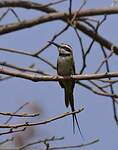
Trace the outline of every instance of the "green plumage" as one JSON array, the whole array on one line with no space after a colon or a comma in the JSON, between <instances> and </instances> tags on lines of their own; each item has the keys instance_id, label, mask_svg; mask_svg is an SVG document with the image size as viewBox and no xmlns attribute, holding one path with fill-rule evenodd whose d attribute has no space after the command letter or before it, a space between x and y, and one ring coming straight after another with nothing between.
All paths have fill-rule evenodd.
<instances>
[{"instance_id":1,"label":"green plumage","mask_svg":"<svg viewBox=\"0 0 118 150\"><path fill-rule=\"evenodd\" d=\"M63 44L63 43L60 45L52 41L49 41L49 43L54 45L58 48L59 54L57 61L57 71L58 75L64 76L68 76L76 74L75 73L75 68L73 56L72 50L71 46L67 45L68 44ZM75 81L73 80L67 80L63 81L59 81L59 85L60 84L63 89L64 87L65 97L65 103L66 107L70 106L72 112L75 111L74 104L74 98L73 94L75 83ZM83 137L80 129L79 124L77 119L76 114L72 114L73 118L73 131L75 134L75 121L76 123L78 128L82 137Z\"/></svg>"},{"instance_id":2,"label":"green plumage","mask_svg":"<svg viewBox=\"0 0 118 150\"><path fill-rule=\"evenodd\" d=\"M66 76L74 75L75 73L75 68L74 63L73 56L70 52L70 56L69 54L67 55L59 55L58 59L57 60L57 72L59 75ZM73 90L74 92L75 81L73 80L70 80L66 81L60 81L59 84L60 84L63 89L64 87L65 97L65 103L66 107L70 106L71 108L72 113L74 111L75 111L74 105L74 101ZM76 122L79 129L81 135L82 135L81 132L78 121L77 120L76 114L71 115L73 116L73 131L75 134L75 122Z\"/></svg>"}]
</instances>

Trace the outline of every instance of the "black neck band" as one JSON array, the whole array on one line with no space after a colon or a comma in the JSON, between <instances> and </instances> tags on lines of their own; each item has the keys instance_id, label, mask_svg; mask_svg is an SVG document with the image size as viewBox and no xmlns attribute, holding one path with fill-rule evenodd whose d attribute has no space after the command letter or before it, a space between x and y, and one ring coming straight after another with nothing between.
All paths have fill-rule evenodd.
<instances>
[{"instance_id":1,"label":"black neck band","mask_svg":"<svg viewBox=\"0 0 118 150\"><path fill-rule=\"evenodd\" d=\"M72 54L68 53L60 53L59 56L70 56Z\"/></svg>"}]
</instances>

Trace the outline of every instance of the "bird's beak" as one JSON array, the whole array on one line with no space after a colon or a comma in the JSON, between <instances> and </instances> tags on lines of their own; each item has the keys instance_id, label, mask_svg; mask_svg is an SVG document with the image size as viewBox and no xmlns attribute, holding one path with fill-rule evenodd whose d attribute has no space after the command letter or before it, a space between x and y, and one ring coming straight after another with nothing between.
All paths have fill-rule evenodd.
<instances>
[{"instance_id":1,"label":"bird's beak","mask_svg":"<svg viewBox=\"0 0 118 150\"><path fill-rule=\"evenodd\" d=\"M58 48L60 47L60 45L52 41L47 41L51 44L52 44Z\"/></svg>"}]
</instances>

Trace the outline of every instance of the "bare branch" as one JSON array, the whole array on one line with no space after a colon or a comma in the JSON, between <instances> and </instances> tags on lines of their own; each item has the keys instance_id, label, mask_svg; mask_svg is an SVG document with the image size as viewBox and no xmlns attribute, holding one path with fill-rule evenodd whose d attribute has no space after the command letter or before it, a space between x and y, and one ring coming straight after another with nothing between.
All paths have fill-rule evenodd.
<instances>
[{"instance_id":1,"label":"bare branch","mask_svg":"<svg viewBox=\"0 0 118 150\"><path fill-rule=\"evenodd\" d=\"M9 68L21 71L25 72L29 72L36 73L44 75L49 75L47 74L42 71L38 69L39 70L35 69L34 69L31 67L35 65L33 64L32 63L29 67L25 68L16 66L17 65L10 64L6 62L0 62L1 67L2 66L9 67ZM0 78L0 80L1 80L1 79Z\"/></svg>"},{"instance_id":2,"label":"bare branch","mask_svg":"<svg viewBox=\"0 0 118 150\"><path fill-rule=\"evenodd\" d=\"M26 51L16 50L17 49L4 48L0 48L0 51L3 51L12 53L16 54L15 53L17 54L24 55L32 57L39 59L49 65L51 68L56 69L56 67L50 62L46 59L41 57L41 56L36 55L36 53L30 53Z\"/></svg>"},{"instance_id":3,"label":"bare branch","mask_svg":"<svg viewBox=\"0 0 118 150\"><path fill-rule=\"evenodd\" d=\"M17 7L21 8L30 9L38 10L48 13L52 13L56 11L52 8L50 7L46 7L50 5L50 3L45 5L33 2L29 1L22 1L24 0L21 1L17 0L13 1L9 0L11 1L7 0L3 0L5 1L0 1L0 8L13 7Z\"/></svg>"},{"instance_id":4,"label":"bare branch","mask_svg":"<svg viewBox=\"0 0 118 150\"><path fill-rule=\"evenodd\" d=\"M24 129L13 130L12 128L10 129L9 130L9 131L4 132L0 132L0 136L9 134L13 133L22 132L20 131L25 131L26 129L26 127L22 128Z\"/></svg>"},{"instance_id":5,"label":"bare branch","mask_svg":"<svg viewBox=\"0 0 118 150\"><path fill-rule=\"evenodd\" d=\"M116 121L117 126L118 128L118 120L117 111L116 104L115 99L116 101L115 97L111 97L112 99L113 112L115 121ZM106 68L107 72L110 72L109 63L107 59L106 59L105 64L106 62ZM107 53L106 55L105 49L101 46L102 51L104 55L104 59L105 58L108 58ZM110 84L110 88L111 94L112 94L116 93L114 92L114 88L112 84ZM111 78L112 77L109 77L109 81ZM111 49L112 51L112 48Z\"/></svg>"},{"instance_id":6,"label":"bare branch","mask_svg":"<svg viewBox=\"0 0 118 150\"><path fill-rule=\"evenodd\" d=\"M99 140L99 139L95 140L94 141L83 144L71 146L69 146L57 147L49 148L49 150L57 150L68 149L72 148L70 149L79 148L80 148L94 144L100 141Z\"/></svg>"},{"instance_id":7,"label":"bare branch","mask_svg":"<svg viewBox=\"0 0 118 150\"><path fill-rule=\"evenodd\" d=\"M14 137L8 139L4 139L6 140L0 142L0 145L5 144L8 142L10 142L14 140Z\"/></svg>"},{"instance_id":8,"label":"bare branch","mask_svg":"<svg viewBox=\"0 0 118 150\"><path fill-rule=\"evenodd\" d=\"M14 1L4 0L4 2L2 1L0 1L0 8L13 7L18 7L28 9L32 9L45 12L48 13L53 13L58 11L56 10L51 7L48 6L51 4L46 4L44 5L42 4L29 1L25 1L21 0L23 1L16 0ZM106 8L101 8L89 9L81 10L81 12L78 12L81 14L77 14L81 17L92 16L102 15L104 14L108 15L117 14L118 12L118 8L116 7L108 7Z\"/></svg>"},{"instance_id":9,"label":"bare branch","mask_svg":"<svg viewBox=\"0 0 118 150\"><path fill-rule=\"evenodd\" d=\"M27 102L25 103L18 108L13 114L15 115L17 113L27 105L30 103ZM3 123L6 124L9 122L10 122L10 120L14 117L12 116L11 116Z\"/></svg>"},{"instance_id":10,"label":"bare branch","mask_svg":"<svg viewBox=\"0 0 118 150\"><path fill-rule=\"evenodd\" d=\"M104 59L99 66L95 72L96 73L98 73L103 65L104 65L105 62L108 61L109 58L113 55L113 51L110 52L112 53L108 54L110 55L105 58Z\"/></svg>"},{"instance_id":11,"label":"bare branch","mask_svg":"<svg viewBox=\"0 0 118 150\"><path fill-rule=\"evenodd\" d=\"M63 33L69 28L69 25L67 25L63 28L57 33L53 36L51 40L48 41L53 41ZM36 51L34 54L34 57L36 55L37 56L38 55L51 45L52 44L48 42L48 44L47 44L42 48L41 49ZM54 69L56 69L55 67Z\"/></svg>"},{"instance_id":12,"label":"bare branch","mask_svg":"<svg viewBox=\"0 0 118 150\"><path fill-rule=\"evenodd\" d=\"M98 91L88 85L83 83L79 81L77 81L78 84L85 88L89 90L95 94L108 97L113 98L111 97L118 98L118 95L112 94L111 93ZM118 100L116 99L113 100L117 103L118 103Z\"/></svg>"},{"instance_id":13,"label":"bare branch","mask_svg":"<svg viewBox=\"0 0 118 150\"><path fill-rule=\"evenodd\" d=\"M64 139L64 137L56 138L57 137L53 137L51 138L50 138L42 140L38 140L34 142L29 143L18 148L16 149L18 150L22 150L30 146L42 143L46 143L52 141L59 141Z\"/></svg>"},{"instance_id":14,"label":"bare branch","mask_svg":"<svg viewBox=\"0 0 118 150\"><path fill-rule=\"evenodd\" d=\"M69 0L69 18L71 18L72 10L72 0Z\"/></svg>"},{"instance_id":15,"label":"bare branch","mask_svg":"<svg viewBox=\"0 0 118 150\"><path fill-rule=\"evenodd\" d=\"M9 7L0 17L0 21L8 14L9 10Z\"/></svg>"},{"instance_id":16,"label":"bare branch","mask_svg":"<svg viewBox=\"0 0 118 150\"><path fill-rule=\"evenodd\" d=\"M34 19L29 20L25 20L19 23L18 21L18 23L14 23L6 25L1 25L0 30L0 35L7 33L8 33L19 30L31 27L37 25L47 22L52 21L61 20L67 23L68 22L68 18L69 14L67 13L60 13L60 12L58 13L55 9L56 13L52 13L45 16L38 17ZM77 28L84 33L102 45L108 49L109 49L110 51L112 46L113 48L114 53L118 55L118 47L114 44L102 37L101 35L97 34L96 33L96 32L88 28L81 23L79 22L77 22L76 25ZM108 13L110 8L108 10L108 8L106 9L102 9L105 11L102 11L102 15L105 14L110 14ZM81 16L82 10L81 13L77 14L80 18ZM76 12L73 12L75 13L72 13L73 16ZM118 7L117 9L117 14L118 12ZM115 11L116 13L116 8Z\"/></svg>"},{"instance_id":17,"label":"bare branch","mask_svg":"<svg viewBox=\"0 0 118 150\"><path fill-rule=\"evenodd\" d=\"M94 40L98 42L100 44L107 48L107 49L111 51L111 47L112 48L114 53L117 55L118 55L118 47L113 44L113 43L109 41L104 38L99 34L97 33L96 35L96 32L83 25L82 23L78 22L77 21L76 27L84 33L93 39L94 37Z\"/></svg>"},{"instance_id":18,"label":"bare branch","mask_svg":"<svg viewBox=\"0 0 118 150\"><path fill-rule=\"evenodd\" d=\"M36 82L43 81L55 81L70 80L97 80L99 79L112 77L113 78L118 77L118 72L100 73L98 74L89 74L77 75L65 76L61 76L57 75L53 76L50 75L50 76L47 75L45 76L34 73L31 73L33 74L17 71L13 71L3 68L1 69L0 70L0 74L3 74L12 76L26 79Z\"/></svg>"},{"instance_id":19,"label":"bare branch","mask_svg":"<svg viewBox=\"0 0 118 150\"><path fill-rule=\"evenodd\" d=\"M67 116L71 115L75 113L79 113L83 111L84 109L85 108L81 108L81 109L73 111L74 112L65 112L64 114L57 116L53 118L51 118L47 120L34 123L29 123L27 122L23 124L7 125L0 125L0 128L9 128L7 129L11 128L9 129L15 129L23 127L27 127L41 125L49 123L53 121L58 120Z\"/></svg>"},{"instance_id":20,"label":"bare branch","mask_svg":"<svg viewBox=\"0 0 118 150\"><path fill-rule=\"evenodd\" d=\"M57 138L54 136L55 137L45 139L43 140L38 140L27 144L19 147L13 148L15 150L22 150L31 146L42 143L46 144L47 142L58 141L62 140L65 138L63 137ZM76 148L80 148L94 144L100 141L98 140L100 139L95 139L97 140L90 141L90 142L78 145L75 145L71 146L73 145L69 146L55 147L49 147L48 150L57 150L68 149L73 148L71 149Z\"/></svg>"},{"instance_id":21,"label":"bare branch","mask_svg":"<svg viewBox=\"0 0 118 150\"><path fill-rule=\"evenodd\" d=\"M29 114L27 113L16 114L9 112L0 112L0 115L7 116L20 117L35 117L40 115L40 113Z\"/></svg>"}]
</instances>

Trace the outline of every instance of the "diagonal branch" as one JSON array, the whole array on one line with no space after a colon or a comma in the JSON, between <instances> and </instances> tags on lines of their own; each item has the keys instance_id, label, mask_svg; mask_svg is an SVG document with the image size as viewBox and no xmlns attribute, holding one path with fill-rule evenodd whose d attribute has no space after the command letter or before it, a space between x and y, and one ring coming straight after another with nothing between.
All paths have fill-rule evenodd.
<instances>
[{"instance_id":1,"label":"diagonal branch","mask_svg":"<svg viewBox=\"0 0 118 150\"><path fill-rule=\"evenodd\" d=\"M65 117L73 114L82 112L84 109L85 108L81 108L81 109L73 111L74 112L65 112L65 113L55 117L42 121L34 123L28 123L28 122L21 124L7 125L0 125L0 128L14 129L15 129L23 127L27 127L41 125L49 123L53 121L58 120Z\"/></svg>"},{"instance_id":2,"label":"diagonal branch","mask_svg":"<svg viewBox=\"0 0 118 150\"><path fill-rule=\"evenodd\" d=\"M22 1L24 0L20 1L18 0L12 1L8 0L4 0L4 2L2 1L0 1L0 8L13 7L15 7L16 9L16 7L28 9L33 9L38 11L42 11L48 13L52 13L57 12L57 10L51 7L48 6L50 6L50 2L49 4L42 4L34 2L28 1ZM95 16L100 15L108 15L117 14L118 12L118 7L108 7L104 8L96 8L80 10L82 11L78 13L79 17ZM73 14L74 13L76 12L72 12L72 16Z\"/></svg>"},{"instance_id":3,"label":"diagonal branch","mask_svg":"<svg viewBox=\"0 0 118 150\"><path fill-rule=\"evenodd\" d=\"M106 48L111 51L112 49L113 51L117 56L118 54L118 47L111 42L106 39L99 34L87 27L81 23L79 22L77 22L76 26L78 26L76 27L91 38L95 40L96 42L100 43L100 45L104 46Z\"/></svg>"},{"instance_id":4,"label":"diagonal branch","mask_svg":"<svg viewBox=\"0 0 118 150\"><path fill-rule=\"evenodd\" d=\"M46 7L50 5L48 4L41 4L34 2L27 1L23 1L15 0L16 1L12 0L13 1L9 0L3 0L5 1L0 1L0 8L13 7L17 8L16 7L22 8L29 9L39 10L47 13L51 13L56 12L56 10L50 7Z\"/></svg>"},{"instance_id":5,"label":"diagonal branch","mask_svg":"<svg viewBox=\"0 0 118 150\"><path fill-rule=\"evenodd\" d=\"M69 149L80 148L94 144L100 141L98 140L100 139L97 139L91 142L86 143L78 145L69 146L57 147L49 148L49 150L56 150Z\"/></svg>"},{"instance_id":6,"label":"diagonal branch","mask_svg":"<svg viewBox=\"0 0 118 150\"><path fill-rule=\"evenodd\" d=\"M56 67L50 62L46 59L41 57L41 56L36 55L36 53L33 53L29 52L31 53L28 52L19 50L7 48L0 48L0 51L11 52L9 53L14 53L22 55L24 55L37 58L38 59L39 59L47 64L54 69L56 69Z\"/></svg>"},{"instance_id":7,"label":"diagonal branch","mask_svg":"<svg viewBox=\"0 0 118 150\"><path fill-rule=\"evenodd\" d=\"M21 22L14 23L5 25L1 25L0 28L0 35L1 35L12 32L27 28L37 25L48 22L52 21L61 20L67 23L68 23L68 19L69 15L66 11L66 13L64 12L65 13L59 12L55 12L57 13L52 13L47 15L38 17L33 19L21 21ZM76 25L77 29L78 29L90 37L90 38L95 39L96 43L97 42L109 50L113 49L111 50L115 51L113 52L118 55L118 47L114 44L103 37L99 34L87 27L81 23L80 22L76 22ZM80 12L79 12L78 16L81 17ZM76 14L74 13L76 12L72 13L72 15ZM118 10L117 8L117 12L118 14ZM107 10L106 13L107 15ZM71 23L70 25L72 26Z\"/></svg>"}]
</instances>

